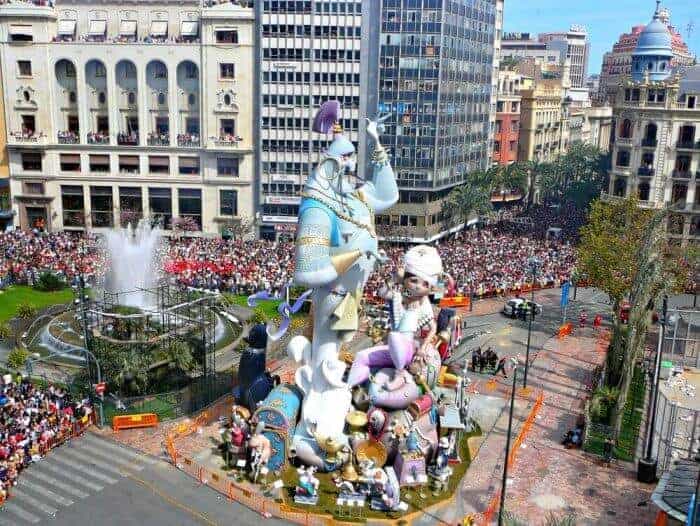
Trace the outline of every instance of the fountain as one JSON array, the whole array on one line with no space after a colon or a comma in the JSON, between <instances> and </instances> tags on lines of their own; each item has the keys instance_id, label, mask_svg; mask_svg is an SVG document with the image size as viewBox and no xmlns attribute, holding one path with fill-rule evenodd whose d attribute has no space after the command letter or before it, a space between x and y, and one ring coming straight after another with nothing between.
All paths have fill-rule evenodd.
<instances>
[{"instance_id":1,"label":"fountain","mask_svg":"<svg viewBox=\"0 0 700 526\"><path fill-rule=\"evenodd\" d=\"M143 309L155 306L146 291L156 285L158 273L155 267L156 252L161 240L160 228L151 226L149 221L141 219L135 228L130 224L125 228L109 230L105 235L105 248L109 257L110 270L105 278L104 288L108 292L120 293L120 304Z\"/></svg>"}]
</instances>

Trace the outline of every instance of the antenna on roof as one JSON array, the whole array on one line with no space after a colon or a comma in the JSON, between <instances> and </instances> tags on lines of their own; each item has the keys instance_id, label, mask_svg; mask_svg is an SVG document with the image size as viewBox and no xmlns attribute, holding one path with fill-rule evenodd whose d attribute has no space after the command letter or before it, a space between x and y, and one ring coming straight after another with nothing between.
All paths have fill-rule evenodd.
<instances>
[{"instance_id":1,"label":"antenna on roof","mask_svg":"<svg viewBox=\"0 0 700 526\"><path fill-rule=\"evenodd\" d=\"M686 27L687 37L689 41L691 38L691 36L694 31L694 22L691 18L690 20Z\"/></svg>"}]
</instances>

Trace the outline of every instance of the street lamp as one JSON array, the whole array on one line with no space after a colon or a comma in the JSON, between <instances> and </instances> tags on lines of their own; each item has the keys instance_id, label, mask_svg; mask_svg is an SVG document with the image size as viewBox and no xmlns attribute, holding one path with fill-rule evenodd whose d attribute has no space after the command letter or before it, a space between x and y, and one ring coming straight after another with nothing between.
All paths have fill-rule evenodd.
<instances>
[{"instance_id":1,"label":"street lamp","mask_svg":"<svg viewBox=\"0 0 700 526\"><path fill-rule=\"evenodd\" d=\"M529 367L529 356L531 341L532 322L533 322L535 315L534 290L535 282L541 263L539 259L535 257L530 257L528 260L528 268L532 276L531 297L531 311L529 314L528 330L526 352L525 370L524 371L523 388L527 388L527 379Z\"/></svg>"},{"instance_id":2,"label":"street lamp","mask_svg":"<svg viewBox=\"0 0 700 526\"><path fill-rule=\"evenodd\" d=\"M666 294L663 299L662 315L659 320L659 334L656 353L653 386L649 400L646 421L646 449L645 456L638 461L637 480L641 482L652 483L656 482L658 459L652 458L653 442L653 436L655 425L658 397L663 346L665 335L665 327L669 321L667 317L668 305L668 297Z\"/></svg>"},{"instance_id":3,"label":"street lamp","mask_svg":"<svg viewBox=\"0 0 700 526\"><path fill-rule=\"evenodd\" d=\"M512 372L513 376L513 380L511 394L509 415L506 441L505 454L500 500L498 519L498 525L502 526L504 518L503 516L504 512L505 497L508 472L508 464L510 453L510 446L514 408L514 402L516 386L517 373L518 369L514 367Z\"/></svg>"},{"instance_id":4,"label":"street lamp","mask_svg":"<svg viewBox=\"0 0 700 526\"><path fill-rule=\"evenodd\" d=\"M86 365L89 379L91 378L89 362L88 358L91 358L95 362L97 375L97 384L102 383L101 370L99 362L91 350L91 339L89 333L87 313L87 303L89 298L85 293L86 283L82 272L79 276L78 284L76 288L80 298L76 300L76 305L80 305L83 330L83 336ZM102 395L97 394L100 419L100 427L104 427L104 416L102 399Z\"/></svg>"}]
</instances>

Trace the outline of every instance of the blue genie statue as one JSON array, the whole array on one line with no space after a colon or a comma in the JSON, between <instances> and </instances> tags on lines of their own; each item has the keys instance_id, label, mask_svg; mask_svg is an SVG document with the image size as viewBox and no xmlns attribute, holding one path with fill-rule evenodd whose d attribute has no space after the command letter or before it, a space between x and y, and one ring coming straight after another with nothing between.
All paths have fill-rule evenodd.
<instances>
[{"instance_id":1,"label":"blue genie statue","mask_svg":"<svg viewBox=\"0 0 700 526\"><path fill-rule=\"evenodd\" d=\"M289 342L288 353L301 365L296 373L295 382L303 392L302 415L293 442L294 454L307 465L313 465L322 470L335 469L331 460L348 439L342 432L351 402L350 388L343 380L345 365L338 357L341 345L352 338L359 325L358 309L365 284L380 256L374 222L374 213L385 211L398 201L398 191L393 170L389 163L387 153L379 142L378 135L382 119L367 122L367 134L374 143L370 175L366 180L358 180L354 174L356 168L355 147L343 134L338 124L340 105L336 100L323 103L314 121L313 130L322 133L334 132L333 140L314 171L305 184L300 205L296 244L294 283L314 289L311 297L313 308L313 338L311 342L300 336Z\"/></svg>"}]
</instances>

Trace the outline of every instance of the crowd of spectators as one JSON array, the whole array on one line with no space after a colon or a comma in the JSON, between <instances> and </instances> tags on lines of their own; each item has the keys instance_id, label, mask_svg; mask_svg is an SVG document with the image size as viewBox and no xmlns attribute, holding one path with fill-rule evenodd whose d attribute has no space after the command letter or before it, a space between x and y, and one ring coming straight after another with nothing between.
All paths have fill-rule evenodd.
<instances>
[{"instance_id":1,"label":"crowd of spectators","mask_svg":"<svg viewBox=\"0 0 700 526\"><path fill-rule=\"evenodd\" d=\"M540 286L557 286L569 278L575 263L575 252L564 227L557 236L546 236L546 230L539 233L541 221L546 225L546 211L538 211L540 218L531 223L514 222L508 217L482 228L465 230L436 244L446 271L453 278L456 294L484 296L508 290L516 290L530 281L527 262L530 257L537 257L542 262L537 279ZM262 240L231 240L202 237L173 237L165 240L159 251L158 258L161 267L167 275L174 276L182 285L229 291L239 294L250 294L260 290L280 291L292 279L294 264L294 246L292 242L274 242ZM0 284L9 281L32 284L44 269L61 273L69 282L82 273L89 282L103 275L106 267L103 253L95 236L64 233L46 234L16 231L0 235L0 244L4 249L0 263ZM394 245L383 246L389 260L370 277L365 293L370 299L387 279L396 271L405 247Z\"/></svg>"},{"instance_id":2,"label":"crowd of spectators","mask_svg":"<svg viewBox=\"0 0 700 526\"><path fill-rule=\"evenodd\" d=\"M77 425L86 425L92 413L92 408L87 400L73 401L68 393L57 387L40 388L28 379L19 377L15 381L9 373L0 379L0 501L7 499L12 486L16 485L18 475L32 462L39 460L50 447L72 436Z\"/></svg>"}]
</instances>

